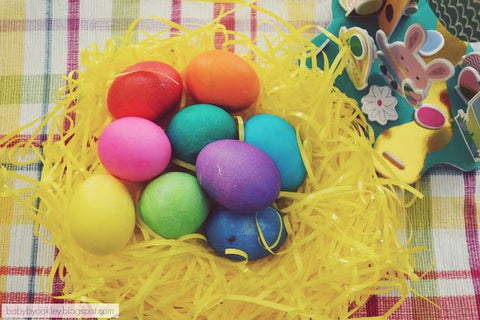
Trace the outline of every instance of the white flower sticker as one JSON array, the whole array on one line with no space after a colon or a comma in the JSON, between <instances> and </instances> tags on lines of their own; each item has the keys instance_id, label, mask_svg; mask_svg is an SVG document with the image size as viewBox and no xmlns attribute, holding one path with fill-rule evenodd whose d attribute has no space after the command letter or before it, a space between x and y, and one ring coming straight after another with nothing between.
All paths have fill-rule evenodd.
<instances>
[{"instance_id":1,"label":"white flower sticker","mask_svg":"<svg viewBox=\"0 0 480 320\"><path fill-rule=\"evenodd\" d=\"M394 121L398 119L398 114L396 110L396 106L398 102L396 98L393 96L390 88L386 86L381 87L374 85L370 87L369 94L365 95L361 100L362 104L361 111L368 116L368 120L372 122L377 122L381 125L386 125L388 121Z\"/></svg>"}]
</instances>

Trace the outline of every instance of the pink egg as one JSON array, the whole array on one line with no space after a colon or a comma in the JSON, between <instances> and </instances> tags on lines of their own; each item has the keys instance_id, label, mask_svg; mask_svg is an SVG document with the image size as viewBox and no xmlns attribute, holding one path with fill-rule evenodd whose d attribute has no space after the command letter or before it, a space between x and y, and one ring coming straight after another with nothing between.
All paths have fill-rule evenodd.
<instances>
[{"instance_id":1,"label":"pink egg","mask_svg":"<svg viewBox=\"0 0 480 320\"><path fill-rule=\"evenodd\" d=\"M138 182L148 180L157 176L165 170L171 158L171 145L163 129L151 121L137 117L126 117L117 120L108 125L100 136L98 146L98 152L100 160L104 167L113 175L119 178L127 181Z\"/></svg>"}]
</instances>

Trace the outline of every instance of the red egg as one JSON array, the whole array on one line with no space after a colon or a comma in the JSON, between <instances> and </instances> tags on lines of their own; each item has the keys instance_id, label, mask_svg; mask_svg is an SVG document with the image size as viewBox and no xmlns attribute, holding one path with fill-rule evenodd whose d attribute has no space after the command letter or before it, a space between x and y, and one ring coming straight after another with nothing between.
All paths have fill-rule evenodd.
<instances>
[{"instance_id":1,"label":"red egg","mask_svg":"<svg viewBox=\"0 0 480 320\"><path fill-rule=\"evenodd\" d=\"M166 114L180 102L183 89L183 84L180 74L172 67L165 63L154 61L144 61L131 66L121 72L112 83L109 90L107 100L108 108L113 117L118 118L133 116L144 118L150 120L155 120Z\"/></svg>"}]
</instances>

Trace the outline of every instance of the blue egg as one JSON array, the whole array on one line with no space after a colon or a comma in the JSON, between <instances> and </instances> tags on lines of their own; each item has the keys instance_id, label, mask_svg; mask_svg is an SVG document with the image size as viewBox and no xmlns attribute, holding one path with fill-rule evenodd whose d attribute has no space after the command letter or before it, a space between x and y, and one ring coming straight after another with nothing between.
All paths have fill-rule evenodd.
<instances>
[{"instance_id":1,"label":"blue egg","mask_svg":"<svg viewBox=\"0 0 480 320\"><path fill-rule=\"evenodd\" d=\"M267 154L275 163L280 173L281 179L281 190L290 191L296 191L304 181L306 174L306 170L300 152L296 136L296 131L287 121L275 115L267 114L262 114L253 117L248 120L245 125L245 142L255 146Z\"/></svg>"},{"instance_id":2,"label":"blue egg","mask_svg":"<svg viewBox=\"0 0 480 320\"><path fill-rule=\"evenodd\" d=\"M276 251L281 247L285 240L287 235L282 216L274 208L270 207L256 213L249 214L239 213L221 207L211 214L206 224L206 237L211 247L221 255L233 260L243 260L244 258L238 255L225 253L225 249L236 249L244 251L248 256L249 261L265 257L272 254L262 245L256 223L257 219L261 231L268 245L272 247L272 251Z\"/></svg>"}]
</instances>

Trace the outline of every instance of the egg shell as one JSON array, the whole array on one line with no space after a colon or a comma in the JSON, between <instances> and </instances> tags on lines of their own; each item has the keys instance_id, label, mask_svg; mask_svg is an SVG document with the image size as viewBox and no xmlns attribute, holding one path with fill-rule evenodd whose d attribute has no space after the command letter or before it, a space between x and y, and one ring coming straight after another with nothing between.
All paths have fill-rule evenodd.
<instances>
[{"instance_id":1,"label":"egg shell","mask_svg":"<svg viewBox=\"0 0 480 320\"><path fill-rule=\"evenodd\" d=\"M300 152L295 129L285 120L275 115L269 114L260 114L249 119L245 124L245 142L253 145L266 153L274 162L279 170L281 178L281 190L290 191L296 191L301 185L305 179L306 175L306 170Z\"/></svg>"},{"instance_id":2,"label":"egg shell","mask_svg":"<svg viewBox=\"0 0 480 320\"><path fill-rule=\"evenodd\" d=\"M109 175L94 175L89 178L76 187L68 207L69 212L68 218L71 234L80 247L93 254L100 255L106 255L117 251L124 247L132 236L135 224L135 208L131 197L127 189L123 184L113 177Z\"/></svg>"},{"instance_id":3,"label":"egg shell","mask_svg":"<svg viewBox=\"0 0 480 320\"><path fill-rule=\"evenodd\" d=\"M236 140L218 140L207 145L198 156L196 164L196 171L199 182L209 196L223 206L233 211L249 213L264 209L272 204L276 199L280 190L280 175L273 161L261 150L244 142Z\"/></svg>"},{"instance_id":4,"label":"egg shell","mask_svg":"<svg viewBox=\"0 0 480 320\"><path fill-rule=\"evenodd\" d=\"M151 120L155 120L166 114L180 102L183 90L183 84L180 74L172 67L168 64L156 61L144 61L131 66L122 71L114 80L111 85L108 92L107 101L108 108L113 117L118 118L133 116L140 117Z\"/></svg>"},{"instance_id":5,"label":"egg shell","mask_svg":"<svg viewBox=\"0 0 480 320\"><path fill-rule=\"evenodd\" d=\"M267 256L271 254L264 246L261 241L256 223L257 219L261 231L265 239L266 243L270 246L272 251L275 252L281 247L285 240L287 235L282 216L273 207L268 207L259 212L247 215L235 212L221 207L210 215L207 221L205 230L207 239L210 246L221 255L233 260L245 260L242 256L224 253L226 249L238 249L244 251L248 256L249 260L259 259ZM278 243L275 245L279 237Z\"/></svg>"},{"instance_id":6,"label":"egg shell","mask_svg":"<svg viewBox=\"0 0 480 320\"><path fill-rule=\"evenodd\" d=\"M196 178L189 174L180 172L170 172L159 177L148 184L143 193L140 200L140 209L141 217L147 226L162 237L175 239L188 234L193 233L199 229L207 217L209 208L208 200L201 188Z\"/></svg>"},{"instance_id":7,"label":"egg shell","mask_svg":"<svg viewBox=\"0 0 480 320\"><path fill-rule=\"evenodd\" d=\"M171 157L171 145L163 129L151 121L142 118L134 117L126 117L117 120L108 125L101 134L98 144L98 152L100 160L104 167L113 175L126 181L137 182L148 180L157 176L166 169Z\"/></svg>"},{"instance_id":8,"label":"egg shell","mask_svg":"<svg viewBox=\"0 0 480 320\"><path fill-rule=\"evenodd\" d=\"M238 111L248 108L254 104L260 92L260 83L257 74L247 61L235 54L227 51L214 50L205 52L197 56L191 61L187 67L185 76L188 92L197 102L211 104L219 106L229 111Z\"/></svg>"},{"instance_id":9,"label":"egg shell","mask_svg":"<svg viewBox=\"0 0 480 320\"><path fill-rule=\"evenodd\" d=\"M189 163L194 164L201 149L211 142L222 139L234 139L238 136L235 122L231 115L222 109L216 106L207 104L199 104L184 108L174 116L168 127L166 132L172 146L174 157Z\"/></svg>"}]
</instances>

